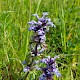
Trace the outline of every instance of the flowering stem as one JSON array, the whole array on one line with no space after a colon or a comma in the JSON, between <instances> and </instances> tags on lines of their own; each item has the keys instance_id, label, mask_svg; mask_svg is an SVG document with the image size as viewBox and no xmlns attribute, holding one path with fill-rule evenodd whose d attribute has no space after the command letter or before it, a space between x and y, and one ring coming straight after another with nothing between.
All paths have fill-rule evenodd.
<instances>
[{"instance_id":1,"label":"flowering stem","mask_svg":"<svg viewBox=\"0 0 80 80\"><path fill-rule=\"evenodd\" d=\"M59 57L57 56L56 56L53 58L51 58L51 56L46 57L48 58L43 58L40 60L38 62L43 63L47 64L46 65L46 67L39 68L36 66L35 65L36 62L37 63L37 61L35 62L35 57L41 55L41 53L42 53L47 49L46 38L46 32L49 31L49 27L54 27L56 26L52 23L54 22L51 22L51 19L47 17L48 13L46 12L44 12L42 17L40 19L39 16L37 14L33 14L33 17L34 15L37 19L37 21L31 20L33 21L27 23L30 25L29 31L30 30L31 30L35 32L35 33L31 38L30 46L31 50L31 54L29 58L31 59L29 63L26 64L28 65L24 68L24 72L27 72L25 75L23 79L25 80L28 76L29 72L33 70L33 68L36 68L38 70L42 70L43 73L42 74L39 79L40 80L55 80L51 77L54 76L55 73L58 77L61 76L61 75L58 70L56 64L55 60L57 60L55 59ZM46 53L48 54L51 50Z\"/></svg>"}]
</instances>

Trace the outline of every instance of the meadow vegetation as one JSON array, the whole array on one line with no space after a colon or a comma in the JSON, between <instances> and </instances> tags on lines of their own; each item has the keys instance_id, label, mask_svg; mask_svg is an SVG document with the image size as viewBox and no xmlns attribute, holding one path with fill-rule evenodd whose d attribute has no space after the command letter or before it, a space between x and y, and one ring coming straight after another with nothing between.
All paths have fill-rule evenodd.
<instances>
[{"instance_id":1,"label":"meadow vegetation","mask_svg":"<svg viewBox=\"0 0 80 80\"><path fill-rule=\"evenodd\" d=\"M49 55L53 57L56 55L59 55L60 57L57 61L59 70L62 75L62 77L60 78L56 78L58 77L54 76L54 80L80 80L80 0L0 0L0 80L38 80L38 79L42 72L34 70L30 72L26 79L26 73L23 72L23 67L25 66L21 63L25 60L25 58L29 61L30 59L28 55L27 58L26 58L26 56L29 52L29 45L30 37L32 34L32 32L28 31L29 26L27 23L33 19L35 19L36 18L31 15L35 13L39 14L39 16L41 16L43 12L49 12L49 16L54 24L56 25L56 28L50 28L49 34L48 32L46 36L47 38L46 44L47 42L48 46L48 50L43 53L43 56L45 56ZM48 52L50 53L47 53Z\"/></svg>"}]
</instances>

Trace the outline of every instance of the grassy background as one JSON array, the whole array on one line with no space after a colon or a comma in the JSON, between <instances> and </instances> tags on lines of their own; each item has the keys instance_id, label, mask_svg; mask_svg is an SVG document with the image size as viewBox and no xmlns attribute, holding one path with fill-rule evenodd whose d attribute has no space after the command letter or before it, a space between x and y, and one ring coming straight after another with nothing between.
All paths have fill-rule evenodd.
<instances>
[{"instance_id":1,"label":"grassy background","mask_svg":"<svg viewBox=\"0 0 80 80\"><path fill-rule=\"evenodd\" d=\"M30 15L37 12L41 17L42 12L47 11L45 12L49 12L49 16L52 20L56 26L55 30L54 28L52 28L50 29L50 33L47 34L47 38L48 50L52 50L51 51L49 54L53 57L55 55L59 55L61 56L59 60L57 60L58 66L59 64L59 69L62 75L62 78L58 78L55 76L54 75L54 80L80 80L80 0L0 0L0 80L18 80L22 79L23 80L22 78L25 74L23 71L23 67L24 67L21 62L25 59L26 53L28 53L29 37L30 39L31 32L28 32L28 27L29 27L27 23L28 22L32 19L34 19L35 18ZM33 70L34 71L31 71L26 80L37 80L41 73L37 71Z\"/></svg>"}]
</instances>

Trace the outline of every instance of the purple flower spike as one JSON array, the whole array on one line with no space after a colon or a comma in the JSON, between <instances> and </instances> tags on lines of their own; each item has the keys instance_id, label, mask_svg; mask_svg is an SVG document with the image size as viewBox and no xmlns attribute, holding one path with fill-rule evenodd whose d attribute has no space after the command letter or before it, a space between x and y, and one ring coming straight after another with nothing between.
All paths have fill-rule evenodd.
<instances>
[{"instance_id":1,"label":"purple flower spike","mask_svg":"<svg viewBox=\"0 0 80 80\"><path fill-rule=\"evenodd\" d=\"M52 19L47 17L48 13L47 12L43 12L43 13L42 17L39 17L38 14L33 14L33 17L34 15L37 19L37 21L33 20L27 23L30 25L29 30L35 31L34 32L31 38L30 45L30 51L31 55L30 53L31 59L29 63L27 63L27 67L26 67L22 70L25 72L29 72L29 71L34 69L39 70L43 71L42 72L42 74L39 79L40 80L53 80L53 77L55 73L57 77L61 76L61 75L58 70L57 65L55 60L60 56L54 56L56 57L52 58L49 56L40 60L36 60L36 59L40 59L38 58L34 58L37 56L38 57L39 55L41 59L42 56L43 58L43 55L40 55L47 49L46 38L46 32L49 32L49 28L52 27L56 28L54 27L56 27L51 20ZM37 64L41 63L40 62L45 64L45 67L39 67Z\"/></svg>"},{"instance_id":2,"label":"purple flower spike","mask_svg":"<svg viewBox=\"0 0 80 80\"><path fill-rule=\"evenodd\" d=\"M60 57L58 56L53 57L55 58L51 58L49 55L48 58L44 58L41 60L39 61L46 64L46 68L42 68L42 70L44 74L44 76L48 79L52 79L52 77L55 73L57 76L58 77L62 76L61 75L58 70L58 68L56 68L56 61L55 63L56 58Z\"/></svg>"}]
</instances>

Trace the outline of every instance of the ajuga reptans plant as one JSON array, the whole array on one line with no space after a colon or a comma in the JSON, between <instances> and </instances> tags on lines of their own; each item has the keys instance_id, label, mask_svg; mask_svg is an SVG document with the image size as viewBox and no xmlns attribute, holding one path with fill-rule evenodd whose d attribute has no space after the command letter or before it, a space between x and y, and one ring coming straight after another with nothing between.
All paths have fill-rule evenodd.
<instances>
[{"instance_id":1,"label":"ajuga reptans plant","mask_svg":"<svg viewBox=\"0 0 80 80\"><path fill-rule=\"evenodd\" d=\"M42 58L39 60L35 61L35 57L38 56L38 57L47 49L46 38L46 33L49 32L49 27L55 27L53 28L57 27L52 23L54 22L51 22L51 19L47 17L48 13L46 12L44 12L41 18L36 14L33 14L33 16L34 16L38 19L36 20L37 21L33 20L27 23L30 25L29 30L30 32L32 30L33 31L33 35L31 36L30 45L29 43L30 47L30 53L29 53L31 56L32 61L28 64L26 66L23 70L24 72L28 73L35 68L37 70L41 70L42 72L41 77L40 75L39 80L54 80L53 77L55 73L57 76L58 77L62 75L60 74L56 65L57 65L55 61L59 56L54 56L56 57L52 58L49 56L45 57L47 58ZM40 67L39 68L38 63L42 63L46 65L45 67ZM27 62L25 61L22 63L24 64Z\"/></svg>"}]
</instances>

